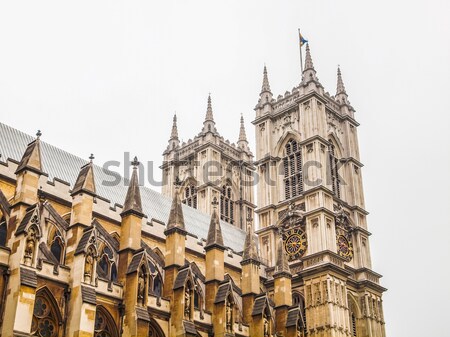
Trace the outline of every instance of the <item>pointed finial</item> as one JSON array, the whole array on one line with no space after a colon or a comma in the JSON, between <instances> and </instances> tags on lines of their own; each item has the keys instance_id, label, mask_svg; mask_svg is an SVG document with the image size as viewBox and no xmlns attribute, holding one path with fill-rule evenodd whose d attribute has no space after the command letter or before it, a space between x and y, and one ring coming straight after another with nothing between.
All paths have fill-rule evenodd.
<instances>
[{"instance_id":1,"label":"pointed finial","mask_svg":"<svg viewBox=\"0 0 450 337\"><path fill-rule=\"evenodd\" d=\"M139 162L136 156L135 156L132 162L133 170L125 200L123 210L121 214L122 217L132 213L141 218L144 216L142 209L142 204L140 192L139 181L137 167L139 166Z\"/></svg>"},{"instance_id":2,"label":"pointed finial","mask_svg":"<svg viewBox=\"0 0 450 337\"><path fill-rule=\"evenodd\" d=\"M213 208L213 212L211 218L210 224L207 237L205 249L207 251L215 247L224 250L224 245L222 232L220 224L220 220L219 215L217 211L218 202L216 197L214 197L212 202Z\"/></svg>"},{"instance_id":3,"label":"pointed finial","mask_svg":"<svg viewBox=\"0 0 450 337\"><path fill-rule=\"evenodd\" d=\"M314 67L312 59L310 50L309 43L307 43L306 46L306 50L305 65L304 72L308 70L314 70Z\"/></svg>"},{"instance_id":4,"label":"pointed finial","mask_svg":"<svg viewBox=\"0 0 450 337\"><path fill-rule=\"evenodd\" d=\"M42 135L41 130L37 130L37 131L36 135L38 139L39 139L41 135Z\"/></svg>"},{"instance_id":5,"label":"pointed finial","mask_svg":"<svg viewBox=\"0 0 450 337\"><path fill-rule=\"evenodd\" d=\"M250 213L247 216L247 231L243 252L241 264L242 265L250 263L254 263L259 265L260 261L256 244L254 240L252 226L252 222L253 220Z\"/></svg>"},{"instance_id":6,"label":"pointed finial","mask_svg":"<svg viewBox=\"0 0 450 337\"><path fill-rule=\"evenodd\" d=\"M208 96L207 107L207 111L206 115L205 122L208 121L214 122L212 107L211 94L210 92Z\"/></svg>"},{"instance_id":7,"label":"pointed finial","mask_svg":"<svg viewBox=\"0 0 450 337\"><path fill-rule=\"evenodd\" d=\"M277 260L275 273L273 275L275 279L278 275L291 275L289 264L286 254L284 250L284 246L282 237L281 233L280 233L278 241L277 254Z\"/></svg>"},{"instance_id":8,"label":"pointed finial","mask_svg":"<svg viewBox=\"0 0 450 337\"><path fill-rule=\"evenodd\" d=\"M138 169L136 168L140 165L140 161L139 163L137 156L135 156L132 162L131 163L132 167L133 165L133 169Z\"/></svg>"},{"instance_id":9,"label":"pointed finial","mask_svg":"<svg viewBox=\"0 0 450 337\"><path fill-rule=\"evenodd\" d=\"M248 143L246 135L246 132L245 127L243 114L241 112L240 125L240 131L239 135L238 144L242 142L247 143Z\"/></svg>"},{"instance_id":10,"label":"pointed finial","mask_svg":"<svg viewBox=\"0 0 450 337\"><path fill-rule=\"evenodd\" d=\"M263 82L261 92L261 94L266 93L270 93L271 95L271 90L268 78L268 74L266 65L264 65L263 76Z\"/></svg>"},{"instance_id":11,"label":"pointed finial","mask_svg":"<svg viewBox=\"0 0 450 337\"><path fill-rule=\"evenodd\" d=\"M170 140L178 140L178 136L177 121L177 117L176 112L173 117L173 122L171 134Z\"/></svg>"},{"instance_id":12,"label":"pointed finial","mask_svg":"<svg viewBox=\"0 0 450 337\"><path fill-rule=\"evenodd\" d=\"M93 154L91 152L91 155L89 157L90 162L92 163L95 158Z\"/></svg>"},{"instance_id":13,"label":"pointed finial","mask_svg":"<svg viewBox=\"0 0 450 337\"><path fill-rule=\"evenodd\" d=\"M337 87L336 96L340 94L345 94L346 96L346 92L342 77L341 70L340 71L340 67L338 64L337 75Z\"/></svg>"}]
</instances>

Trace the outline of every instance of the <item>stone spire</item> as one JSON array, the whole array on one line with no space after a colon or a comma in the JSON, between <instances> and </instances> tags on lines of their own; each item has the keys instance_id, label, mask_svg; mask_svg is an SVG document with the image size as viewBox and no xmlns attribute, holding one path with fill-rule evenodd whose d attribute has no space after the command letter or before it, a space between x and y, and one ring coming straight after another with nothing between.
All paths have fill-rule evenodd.
<instances>
[{"instance_id":1,"label":"stone spire","mask_svg":"<svg viewBox=\"0 0 450 337\"><path fill-rule=\"evenodd\" d=\"M178 229L184 231L185 231L185 226L181 200L179 195L179 191L181 183L177 176L175 183L175 191L174 195L167 225L165 233L170 230L174 229Z\"/></svg>"},{"instance_id":2,"label":"stone spire","mask_svg":"<svg viewBox=\"0 0 450 337\"><path fill-rule=\"evenodd\" d=\"M15 175L25 170L29 170L41 174L42 172L41 146L40 141L40 137L42 134L40 130L38 130L36 139L30 143L29 143L27 148L16 170Z\"/></svg>"},{"instance_id":3,"label":"stone spire","mask_svg":"<svg viewBox=\"0 0 450 337\"><path fill-rule=\"evenodd\" d=\"M205 249L214 247L215 246L220 248L224 248L224 245L222 231L221 229L219 215L217 211L218 202L216 197L214 197L214 199L212 203L213 207L213 211L209 228Z\"/></svg>"},{"instance_id":4,"label":"stone spire","mask_svg":"<svg viewBox=\"0 0 450 337\"><path fill-rule=\"evenodd\" d=\"M344 94L347 95L346 92L345 87L343 82L342 77L341 71L339 66L338 65L337 76L337 87L336 96L340 94Z\"/></svg>"},{"instance_id":5,"label":"stone spire","mask_svg":"<svg viewBox=\"0 0 450 337\"><path fill-rule=\"evenodd\" d=\"M268 93L272 94L268 78L267 68L265 64L264 66L263 75L263 82L261 92L260 96L261 95L265 94L263 93Z\"/></svg>"},{"instance_id":6,"label":"stone spire","mask_svg":"<svg viewBox=\"0 0 450 337\"><path fill-rule=\"evenodd\" d=\"M204 133L211 132L216 132L215 123L214 119L213 114L211 99L211 94L208 95L207 110L206 115L204 120L202 132Z\"/></svg>"},{"instance_id":7,"label":"stone spire","mask_svg":"<svg viewBox=\"0 0 450 337\"><path fill-rule=\"evenodd\" d=\"M247 233L244 245L244 247L241 264L244 264L250 262L256 262L259 264L260 261L257 248L255 242L251 223L252 219L249 217L247 220Z\"/></svg>"},{"instance_id":8,"label":"stone spire","mask_svg":"<svg viewBox=\"0 0 450 337\"><path fill-rule=\"evenodd\" d=\"M274 275L274 277L279 274L286 274L291 275L291 274L288 261L284 248L283 240L281 235L279 235L277 251L277 256L276 267Z\"/></svg>"},{"instance_id":9,"label":"stone spire","mask_svg":"<svg viewBox=\"0 0 450 337\"><path fill-rule=\"evenodd\" d=\"M306 44L306 49L305 66L303 72L303 81L316 80L317 82L316 71L313 64L313 63L310 50L309 43Z\"/></svg>"},{"instance_id":10,"label":"stone spire","mask_svg":"<svg viewBox=\"0 0 450 337\"><path fill-rule=\"evenodd\" d=\"M177 120L176 112L173 117L173 122L171 134L170 140L176 140L180 139L178 137Z\"/></svg>"},{"instance_id":11,"label":"stone spire","mask_svg":"<svg viewBox=\"0 0 450 337\"><path fill-rule=\"evenodd\" d=\"M174 113L173 122L171 134L169 141L168 149L169 151L179 146L179 141L177 123L177 117Z\"/></svg>"},{"instance_id":12,"label":"stone spire","mask_svg":"<svg viewBox=\"0 0 450 337\"><path fill-rule=\"evenodd\" d=\"M142 204L139 185L138 175L138 171L139 163L136 156L132 162L133 170L125 201L123 210L121 214L122 217L130 213L133 213L139 216L143 217L144 215L142 211Z\"/></svg>"},{"instance_id":13,"label":"stone spire","mask_svg":"<svg viewBox=\"0 0 450 337\"><path fill-rule=\"evenodd\" d=\"M241 113L240 124L240 129L238 142L238 146L244 150L249 150L245 127L243 115Z\"/></svg>"},{"instance_id":14,"label":"stone spire","mask_svg":"<svg viewBox=\"0 0 450 337\"><path fill-rule=\"evenodd\" d=\"M71 194L72 196L81 192L89 194L92 196L96 196L96 190L94 174L93 167L93 161L94 157L92 153L89 158L91 160L87 164L81 167L80 171L75 183Z\"/></svg>"}]
</instances>

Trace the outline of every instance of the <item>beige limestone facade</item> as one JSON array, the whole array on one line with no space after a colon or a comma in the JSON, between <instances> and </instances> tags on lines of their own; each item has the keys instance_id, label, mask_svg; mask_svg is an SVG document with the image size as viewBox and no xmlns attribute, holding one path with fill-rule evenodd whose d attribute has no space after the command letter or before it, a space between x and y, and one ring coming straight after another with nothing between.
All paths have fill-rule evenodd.
<instances>
[{"instance_id":1,"label":"beige limestone facade","mask_svg":"<svg viewBox=\"0 0 450 337\"><path fill-rule=\"evenodd\" d=\"M210 96L202 131L186 143L179 142L176 115L162 167L163 189L161 195L138 184L139 163L135 157L131 177L124 186L105 187L101 170L91 159L87 162L43 142L39 131L35 139L0 123L0 305L0 336L85 337L111 337L128 336L171 337L272 337L276 336L299 337L385 337L381 276L372 270L367 219L363 192L355 111L350 104L339 69L336 96L329 95L319 83L308 46L301 84L274 99L265 67L262 88L255 110L256 145L255 158L249 148L242 117L237 144L227 141L217 132ZM256 175L259 179L256 187L251 184Z\"/></svg>"}]
</instances>

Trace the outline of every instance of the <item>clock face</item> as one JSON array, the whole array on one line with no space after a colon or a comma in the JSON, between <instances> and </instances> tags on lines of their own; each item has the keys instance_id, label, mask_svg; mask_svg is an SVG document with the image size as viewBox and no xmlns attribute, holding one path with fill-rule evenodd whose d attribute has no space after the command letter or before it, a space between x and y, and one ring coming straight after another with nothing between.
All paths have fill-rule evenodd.
<instances>
[{"instance_id":1,"label":"clock face","mask_svg":"<svg viewBox=\"0 0 450 337\"><path fill-rule=\"evenodd\" d=\"M348 260L348 261L352 259L353 255L353 248L351 243L345 236L341 235L340 234L337 238L337 251L340 256Z\"/></svg>"},{"instance_id":2,"label":"clock face","mask_svg":"<svg viewBox=\"0 0 450 337\"><path fill-rule=\"evenodd\" d=\"M283 240L284 242L284 246L285 250L288 255L290 260L298 259L304 255L306 251L307 247L307 239L306 234L300 229L291 229L282 233Z\"/></svg>"}]
</instances>

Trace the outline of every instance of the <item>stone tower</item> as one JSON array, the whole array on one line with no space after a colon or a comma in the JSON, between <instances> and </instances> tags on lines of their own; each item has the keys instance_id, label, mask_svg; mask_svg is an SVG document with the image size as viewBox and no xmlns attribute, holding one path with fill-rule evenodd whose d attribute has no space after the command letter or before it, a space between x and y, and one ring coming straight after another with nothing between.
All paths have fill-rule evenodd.
<instances>
[{"instance_id":1,"label":"stone tower","mask_svg":"<svg viewBox=\"0 0 450 337\"><path fill-rule=\"evenodd\" d=\"M207 109L201 132L196 136L186 142L180 142L178 134L177 116L174 116L172 129L167 149L163 152L162 179L163 184L162 191L163 195L173 198L175 191L174 182L177 176L182 183L179 194L182 202L205 213L213 214L213 199L217 199L219 203L218 207L220 219L245 230L244 222L248 215L252 216L255 207L254 202L253 186L251 185L253 168L253 155L250 150L246 135L243 116L241 116L239 136L236 144L224 139L217 130L212 107L211 96L208 96Z\"/></svg>"},{"instance_id":2,"label":"stone tower","mask_svg":"<svg viewBox=\"0 0 450 337\"><path fill-rule=\"evenodd\" d=\"M256 128L256 164L260 182L257 188L258 207L255 211L259 220L258 236L263 263L268 266L267 271L277 281L282 276L292 274L292 301L299 320L290 320L291 311L285 313L284 319L287 323L287 332L293 324L301 334L312 336L385 336L381 297L385 289L379 285L380 275L372 271L367 223L361 175L357 131L358 123L355 119L355 112L348 99L339 68L337 76L337 91L335 96L329 95L319 81L313 63L309 46L307 45L304 71L299 85L274 99L271 91L266 67L264 67L262 89L255 109L256 117L253 123ZM277 248L282 248L287 256L289 269L280 274L277 269ZM276 303L289 304L288 299L279 300L276 283L272 295Z\"/></svg>"}]
</instances>

